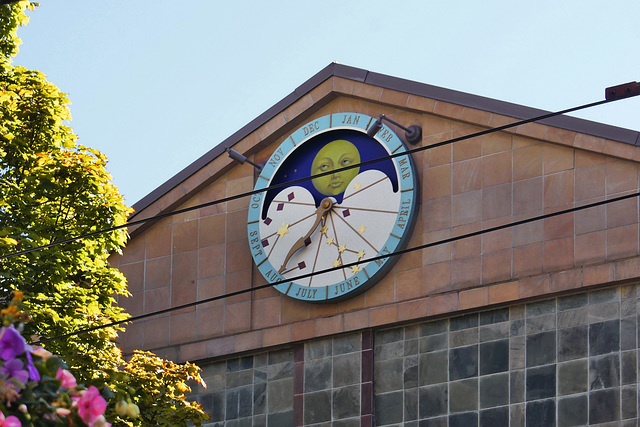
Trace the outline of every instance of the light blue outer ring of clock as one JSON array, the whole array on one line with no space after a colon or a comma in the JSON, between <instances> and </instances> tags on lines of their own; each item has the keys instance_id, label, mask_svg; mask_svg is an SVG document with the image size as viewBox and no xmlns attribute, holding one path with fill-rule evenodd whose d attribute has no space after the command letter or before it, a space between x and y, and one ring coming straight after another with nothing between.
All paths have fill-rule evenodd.
<instances>
[{"instance_id":1,"label":"light blue outer ring of clock","mask_svg":"<svg viewBox=\"0 0 640 427\"><path fill-rule=\"evenodd\" d=\"M394 264L389 257L370 262L356 274L347 280L323 287L314 287L302 286L283 277L267 258L262 246L262 240L259 229L260 215L265 192L260 192L251 196L248 214L248 235L252 256L261 273L269 283L282 282L273 286L280 292L296 299L311 302L332 302L346 297L372 285ZM263 168L257 180L254 190L258 191L267 187L278 168L296 147L324 132L345 129L365 131L377 120L367 115L346 112L324 116L307 123L294 132L276 149ZM400 206L406 206L409 213L404 230L397 222L384 246L391 253L403 248L410 235L416 212L417 181L412 161L408 155L392 158L396 168L401 196ZM385 147L389 153L395 154L406 152L404 144L391 129L384 125L374 138ZM402 174L402 169L410 171ZM382 251L375 256L383 255Z\"/></svg>"}]
</instances>

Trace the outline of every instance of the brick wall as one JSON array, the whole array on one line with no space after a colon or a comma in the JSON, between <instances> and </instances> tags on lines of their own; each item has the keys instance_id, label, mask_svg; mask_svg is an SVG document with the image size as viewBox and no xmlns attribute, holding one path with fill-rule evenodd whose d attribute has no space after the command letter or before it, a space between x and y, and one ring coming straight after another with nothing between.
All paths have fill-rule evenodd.
<instances>
[{"instance_id":1,"label":"brick wall","mask_svg":"<svg viewBox=\"0 0 640 427\"><path fill-rule=\"evenodd\" d=\"M129 325L120 342L125 352L141 347L178 361L207 359L372 328L551 295L640 277L640 240L638 199L632 199L456 241L403 255L390 273L367 292L336 304L314 305L284 297L272 289L265 289L173 312ZM416 246L638 191L640 147L535 123L418 153L413 156L420 174L422 197L417 224L409 246ZM246 233L248 198L243 198L164 219L144 229L132 229L133 238L121 256L114 255L110 261L127 276L132 297L118 300L134 316L266 284L251 262ZM354 111L375 117L382 112L399 122L422 125L425 146L512 122L512 118L339 78L331 77L233 146L258 162L266 159L293 129L315 118L340 111ZM223 154L142 211L136 219L252 191L255 177L252 166L234 164Z\"/></svg>"}]
</instances>

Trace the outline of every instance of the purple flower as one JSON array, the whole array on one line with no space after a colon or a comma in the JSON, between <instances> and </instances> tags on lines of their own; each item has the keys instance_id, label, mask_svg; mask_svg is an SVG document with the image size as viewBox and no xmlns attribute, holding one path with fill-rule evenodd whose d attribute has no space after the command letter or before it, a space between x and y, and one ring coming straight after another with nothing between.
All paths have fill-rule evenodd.
<instances>
[{"instance_id":1,"label":"purple flower","mask_svg":"<svg viewBox=\"0 0 640 427\"><path fill-rule=\"evenodd\" d=\"M26 384L29 378L29 373L23 369L24 365L22 361L18 359L13 359L4 363L4 366L0 367L0 373L4 375L9 381L13 378L17 379L24 384Z\"/></svg>"},{"instance_id":2,"label":"purple flower","mask_svg":"<svg viewBox=\"0 0 640 427\"><path fill-rule=\"evenodd\" d=\"M16 331L13 325L9 327L3 327L0 331L0 357L5 360L10 360L23 353L25 349L26 342L20 333Z\"/></svg>"},{"instance_id":3,"label":"purple flower","mask_svg":"<svg viewBox=\"0 0 640 427\"><path fill-rule=\"evenodd\" d=\"M38 371L36 367L34 366L32 356L30 351L26 351L27 361L27 367L29 374L30 379L33 381L38 381L40 380L40 376Z\"/></svg>"}]
</instances>

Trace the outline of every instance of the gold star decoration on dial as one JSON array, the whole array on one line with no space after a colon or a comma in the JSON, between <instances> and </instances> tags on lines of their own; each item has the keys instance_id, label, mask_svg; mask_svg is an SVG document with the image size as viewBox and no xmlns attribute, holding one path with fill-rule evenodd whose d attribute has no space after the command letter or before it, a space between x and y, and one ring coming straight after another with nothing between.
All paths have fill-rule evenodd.
<instances>
[{"instance_id":1,"label":"gold star decoration on dial","mask_svg":"<svg viewBox=\"0 0 640 427\"><path fill-rule=\"evenodd\" d=\"M321 229L321 233L322 235L326 235L328 230L327 226L325 225L323 225Z\"/></svg>"},{"instance_id":2,"label":"gold star decoration on dial","mask_svg":"<svg viewBox=\"0 0 640 427\"><path fill-rule=\"evenodd\" d=\"M362 225L358 228L358 232L361 234L363 234L366 230L366 226Z\"/></svg>"},{"instance_id":3,"label":"gold star decoration on dial","mask_svg":"<svg viewBox=\"0 0 640 427\"><path fill-rule=\"evenodd\" d=\"M361 185L360 183L356 183L354 186L355 191L356 190L360 190L361 189Z\"/></svg>"},{"instance_id":4,"label":"gold star decoration on dial","mask_svg":"<svg viewBox=\"0 0 640 427\"><path fill-rule=\"evenodd\" d=\"M335 260L333 263L333 267L339 267L341 264L339 260Z\"/></svg>"},{"instance_id":5,"label":"gold star decoration on dial","mask_svg":"<svg viewBox=\"0 0 640 427\"><path fill-rule=\"evenodd\" d=\"M284 223L278 228L277 233L279 235L283 238L284 236L285 235L289 233L288 226L289 228L289 224L286 224Z\"/></svg>"},{"instance_id":6,"label":"gold star decoration on dial","mask_svg":"<svg viewBox=\"0 0 640 427\"><path fill-rule=\"evenodd\" d=\"M354 273L354 274L359 272L360 270L359 266L357 265L351 267L352 273Z\"/></svg>"},{"instance_id":7,"label":"gold star decoration on dial","mask_svg":"<svg viewBox=\"0 0 640 427\"><path fill-rule=\"evenodd\" d=\"M342 244L343 245L340 245L338 249L339 251L339 253L343 253L346 249L346 245Z\"/></svg>"},{"instance_id":8,"label":"gold star decoration on dial","mask_svg":"<svg viewBox=\"0 0 640 427\"><path fill-rule=\"evenodd\" d=\"M360 260L365 256L365 252L364 251L360 251L357 253L358 259L359 260Z\"/></svg>"},{"instance_id":9,"label":"gold star decoration on dial","mask_svg":"<svg viewBox=\"0 0 640 427\"><path fill-rule=\"evenodd\" d=\"M332 237L328 237L326 243L330 245L333 244L334 240L334 238Z\"/></svg>"}]
</instances>

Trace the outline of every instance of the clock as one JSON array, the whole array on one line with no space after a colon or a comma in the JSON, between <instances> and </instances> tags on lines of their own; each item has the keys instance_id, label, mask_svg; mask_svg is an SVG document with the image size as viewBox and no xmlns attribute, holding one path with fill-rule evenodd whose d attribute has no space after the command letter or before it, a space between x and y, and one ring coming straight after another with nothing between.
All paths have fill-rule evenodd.
<instances>
[{"instance_id":1,"label":"clock","mask_svg":"<svg viewBox=\"0 0 640 427\"><path fill-rule=\"evenodd\" d=\"M393 253L406 247L417 215L418 195L418 181L413 162L403 143L389 127L383 126L373 138L367 135L367 129L375 123L375 118L356 113L336 113L313 120L296 130L277 147L258 176L255 186L256 193L251 197L248 218L248 235L252 256L260 273L282 293L299 300L311 302L333 302L362 292L374 284L388 272L398 257L390 257L369 261L368 259ZM352 165L357 165L350 169L332 172ZM312 179L303 179L318 174L324 174Z\"/></svg>"}]
</instances>

